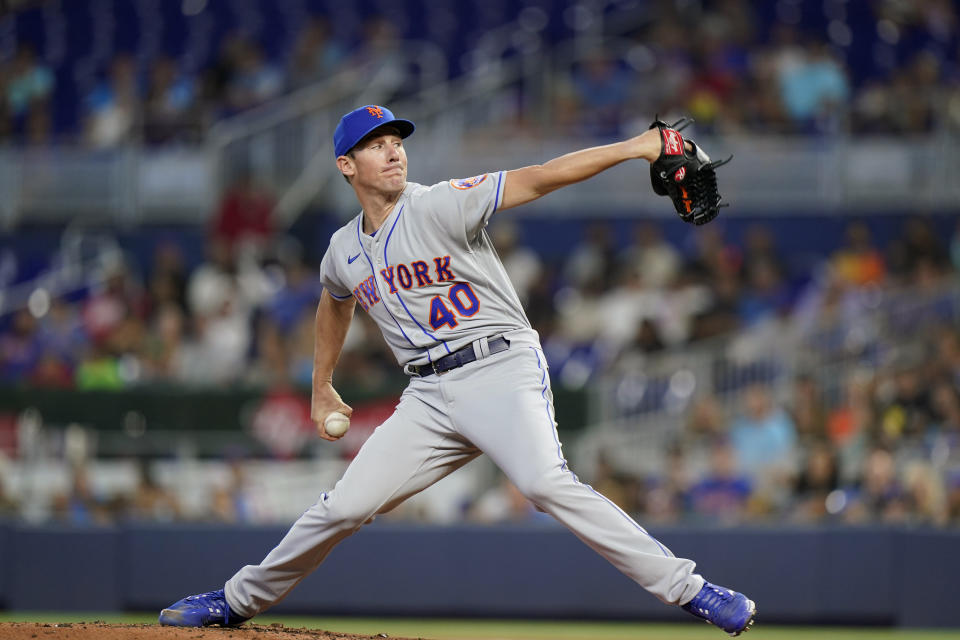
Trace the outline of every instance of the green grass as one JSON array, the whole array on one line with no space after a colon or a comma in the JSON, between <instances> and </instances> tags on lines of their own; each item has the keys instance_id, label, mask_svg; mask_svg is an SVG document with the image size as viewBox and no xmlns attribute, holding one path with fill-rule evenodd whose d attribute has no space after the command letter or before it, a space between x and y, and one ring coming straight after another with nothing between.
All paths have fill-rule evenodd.
<instances>
[{"instance_id":1,"label":"green grass","mask_svg":"<svg viewBox=\"0 0 960 640\"><path fill-rule=\"evenodd\" d=\"M370 635L385 633L392 637L422 638L433 640L721 640L727 636L717 630L695 622L668 624L656 624L625 622L607 622L441 619L375 618L325 618L263 615L254 620L259 624L282 623L288 627L303 627ZM748 640L796 640L812 638L851 640L911 639L922 640L959 640L960 630L912 630L877 628L775 626L762 624L762 619L756 628L744 637ZM112 623L154 623L157 614L106 614L86 613L0 612L0 622L24 621L47 622L72 622L101 620Z\"/></svg>"}]
</instances>

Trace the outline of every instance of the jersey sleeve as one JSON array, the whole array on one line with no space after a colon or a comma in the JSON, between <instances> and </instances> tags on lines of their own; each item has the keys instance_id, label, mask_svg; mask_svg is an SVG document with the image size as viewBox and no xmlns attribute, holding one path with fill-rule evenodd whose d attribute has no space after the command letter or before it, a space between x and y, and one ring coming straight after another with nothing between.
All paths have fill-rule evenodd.
<instances>
[{"instance_id":1,"label":"jersey sleeve","mask_svg":"<svg viewBox=\"0 0 960 640\"><path fill-rule=\"evenodd\" d=\"M452 179L433 186L430 191L434 211L443 227L451 234L457 236L465 236L471 242L476 238L501 203L505 171L500 171L461 179Z\"/></svg>"},{"instance_id":2,"label":"jersey sleeve","mask_svg":"<svg viewBox=\"0 0 960 640\"><path fill-rule=\"evenodd\" d=\"M332 297L339 300L344 300L352 296L351 291L342 283L342 279L338 276L335 257L337 253L334 248L332 240L331 243L324 255L321 262L319 276L322 284Z\"/></svg>"}]
</instances>

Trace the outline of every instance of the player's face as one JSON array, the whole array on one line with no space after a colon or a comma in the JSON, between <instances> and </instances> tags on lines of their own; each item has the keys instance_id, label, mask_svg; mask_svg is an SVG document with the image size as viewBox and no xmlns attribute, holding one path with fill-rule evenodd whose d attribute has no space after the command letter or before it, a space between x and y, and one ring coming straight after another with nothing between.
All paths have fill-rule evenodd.
<instances>
[{"instance_id":1,"label":"player's face","mask_svg":"<svg viewBox=\"0 0 960 640\"><path fill-rule=\"evenodd\" d=\"M402 138L392 133L388 133L368 139L354 148L352 167L347 168L346 173L352 168L352 184L359 189L366 188L391 193L403 190L406 184L407 170L407 161Z\"/></svg>"}]
</instances>

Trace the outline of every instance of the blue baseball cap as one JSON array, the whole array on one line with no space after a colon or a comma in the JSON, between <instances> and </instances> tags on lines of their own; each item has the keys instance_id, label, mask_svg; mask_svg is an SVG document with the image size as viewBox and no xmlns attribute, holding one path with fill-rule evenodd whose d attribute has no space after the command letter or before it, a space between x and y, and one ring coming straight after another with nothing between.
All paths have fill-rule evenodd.
<instances>
[{"instance_id":1,"label":"blue baseball cap","mask_svg":"<svg viewBox=\"0 0 960 640\"><path fill-rule=\"evenodd\" d=\"M401 138L406 138L414 132L416 126L411 121L396 118L390 110L385 107L374 105L367 105L349 112L342 117L334 133L335 157L339 157L346 154L361 140L375 129L386 124L394 126L399 132Z\"/></svg>"}]
</instances>

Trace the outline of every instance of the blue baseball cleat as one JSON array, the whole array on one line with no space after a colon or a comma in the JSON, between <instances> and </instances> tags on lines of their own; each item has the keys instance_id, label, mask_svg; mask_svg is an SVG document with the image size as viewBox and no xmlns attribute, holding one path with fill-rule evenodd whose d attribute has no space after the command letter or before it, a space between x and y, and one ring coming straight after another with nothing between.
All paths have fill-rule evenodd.
<instances>
[{"instance_id":1,"label":"blue baseball cleat","mask_svg":"<svg viewBox=\"0 0 960 640\"><path fill-rule=\"evenodd\" d=\"M249 619L231 612L225 598L224 590L220 589L215 591L189 596L162 610L159 617L159 624L164 626L203 627L215 625L226 627L238 626Z\"/></svg>"},{"instance_id":2,"label":"blue baseball cleat","mask_svg":"<svg viewBox=\"0 0 960 640\"><path fill-rule=\"evenodd\" d=\"M756 612L755 603L742 594L720 586L705 582L704 586L691 601L681 607L687 612L721 628L731 636L737 636L748 630L753 623Z\"/></svg>"}]
</instances>

